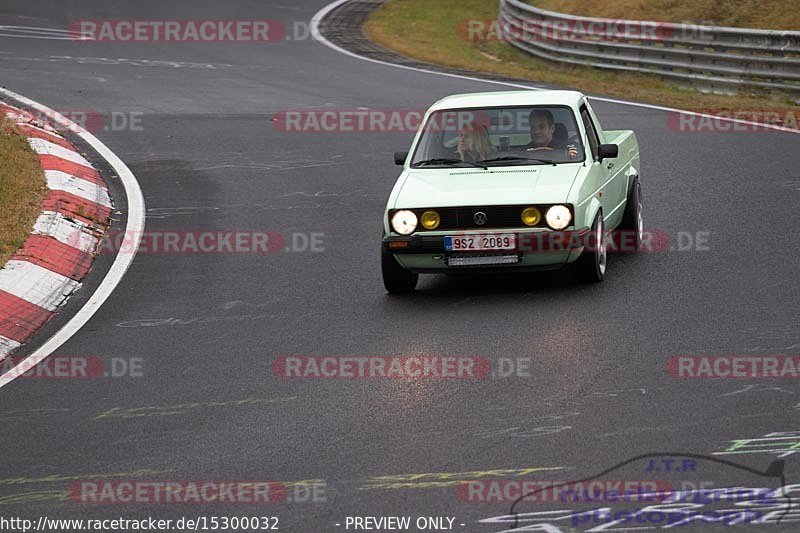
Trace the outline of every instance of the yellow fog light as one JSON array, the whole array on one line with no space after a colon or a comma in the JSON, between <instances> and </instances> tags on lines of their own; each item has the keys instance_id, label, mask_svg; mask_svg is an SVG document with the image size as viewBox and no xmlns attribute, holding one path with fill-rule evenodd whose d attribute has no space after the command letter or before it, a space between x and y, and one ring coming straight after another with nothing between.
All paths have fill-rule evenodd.
<instances>
[{"instance_id":1,"label":"yellow fog light","mask_svg":"<svg viewBox=\"0 0 800 533\"><path fill-rule=\"evenodd\" d=\"M425 229L431 230L436 229L439 225L441 221L440 215L436 211L430 210L424 212L421 216L421 223Z\"/></svg>"},{"instance_id":2,"label":"yellow fog light","mask_svg":"<svg viewBox=\"0 0 800 533\"><path fill-rule=\"evenodd\" d=\"M522 211L521 215L521 219L524 224L528 226L534 226L538 224L541 220L541 214L540 210L535 207L528 207Z\"/></svg>"}]
</instances>

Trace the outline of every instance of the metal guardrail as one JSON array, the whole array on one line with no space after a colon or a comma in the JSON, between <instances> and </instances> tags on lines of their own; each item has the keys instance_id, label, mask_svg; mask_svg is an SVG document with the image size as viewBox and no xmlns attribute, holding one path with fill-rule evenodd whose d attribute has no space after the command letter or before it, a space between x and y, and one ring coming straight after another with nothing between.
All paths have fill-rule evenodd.
<instances>
[{"instance_id":1,"label":"metal guardrail","mask_svg":"<svg viewBox=\"0 0 800 533\"><path fill-rule=\"evenodd\" d=\"M776 89L800 95L800 31L759 30L645 21L625 21L577 16L547 11L516 0L500 0L499 33L512 45L533 55L556 62L651 74L678 79L704 88L732 90L747 88Z\"/></svg>"}]
</instances>

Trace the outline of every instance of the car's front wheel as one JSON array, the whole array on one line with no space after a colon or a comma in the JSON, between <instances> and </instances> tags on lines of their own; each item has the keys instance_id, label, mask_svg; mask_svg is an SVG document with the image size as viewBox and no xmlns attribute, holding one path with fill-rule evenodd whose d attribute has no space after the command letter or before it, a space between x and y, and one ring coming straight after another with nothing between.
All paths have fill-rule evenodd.
<instances>
[{"instance_id":1,"label":"car's front wheel","mask_svg":"<svg viewBox=\"0 0 800 533\"><path fill-rule=\"evenodd\" d=\"M384 285L388 293L392 294L401 293L408 293L414 291L418 281L418 274L409 271L398 264L393 254L385 250L381 251L382 273Z\"/></svg>"},{"instance_id":2,"label":"car's front wheel","mask_svg":"<svg viewBox=\"0 0 800 533\"><path fill-rule=\"evenodd\" d=\"M591 229L589 241L581 255L574 264L574 273L577 280L584 283L594 283L603 281L605 275L607 263L607 249L605 239L602 211L598 211Z\"/></svg>"}]
</instances>

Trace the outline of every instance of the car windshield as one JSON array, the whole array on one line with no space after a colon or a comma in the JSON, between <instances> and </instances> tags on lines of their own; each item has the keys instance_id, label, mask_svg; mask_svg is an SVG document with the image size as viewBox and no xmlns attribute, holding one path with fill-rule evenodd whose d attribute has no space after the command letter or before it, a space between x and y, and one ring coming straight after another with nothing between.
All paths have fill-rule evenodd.
<instances>
[{"instance_id":1,"label":"car windshield","mask_svg":"<svg viewBox=\"0 0 800 533\"><path fill-rule=\"evenodd\" d=\"M573 111L567 106L524 106L520 107L453 109L436 111L430 114L424 126L411 163L411 167L475 166L476 162L483 166L536 165L583 162L584 150Z\"/></svg>"}]
</instances>

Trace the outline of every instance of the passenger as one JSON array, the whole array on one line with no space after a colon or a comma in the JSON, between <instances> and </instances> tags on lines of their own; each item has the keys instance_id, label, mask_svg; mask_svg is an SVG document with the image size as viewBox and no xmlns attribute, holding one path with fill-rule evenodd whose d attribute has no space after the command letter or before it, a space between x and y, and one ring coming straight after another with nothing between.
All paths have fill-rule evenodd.
<instances>
[{"instance_id":1,"label":"passenger","mask_svg":"<svg viewBox=\"0 0 800 533\"><path fill-rule=\"evenodd\" d=\"M457 150L462 161L473 162L483 160L488 158L493 149L489 136L487 128L483 125L473 121L470 125L463 127L459 133Z\"/></svg>"}]
</instances>

